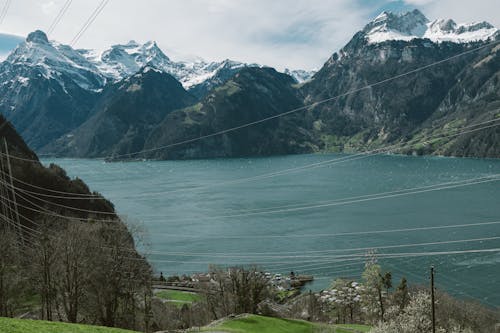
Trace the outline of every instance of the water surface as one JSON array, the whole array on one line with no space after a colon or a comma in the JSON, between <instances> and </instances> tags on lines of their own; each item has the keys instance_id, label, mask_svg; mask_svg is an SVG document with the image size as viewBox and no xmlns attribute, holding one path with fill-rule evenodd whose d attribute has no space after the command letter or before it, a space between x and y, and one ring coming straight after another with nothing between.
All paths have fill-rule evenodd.
<instances>
[{"instance_id":1,"label":"water surface","mask_svg":"<svg viewBox=\"0 0 500 333\"><path fill-rule=\"evenodd\" d=\"M459 251L500 248L500 240L494 239L480 241L441 243L445 242L500 237L500 224L438 229L380 233L386 230L482 223L500 221L500 182L492 182L418 193L422 187L500 174L500 160L378 155L349 160L346 155L300 155L263 158L105 163L99 160L67 159L44 160L45 164L53 161L65 168L71 177L80 177L94 190L100 192L114 203L118 212L147 230L148 256L157 271L166 274L183 274L207 270L209 263L227 265L255 263L273 272L295 272L313 274L317 278L311 288L318 289L328 285L333 277L358 277L363 268L363 258L338 256L365 253L367 248L386 247L376 251L383 254ZM403 274L413 284L428 284L429 266L435 265L437 286L455 295L482 300L486 304L500 306L500 252L490 252L378 259L384 269L393 271L395 285ZM320 164L314 167L265 178L246 179L334 159L342 162ZM409 195L393 195L386 192L417 188ZM407 244L438 243L411 247ZM359 197L385 192L375 197ZM299 207L314 206L306 209Z\"/></svg>"}]
</instances>

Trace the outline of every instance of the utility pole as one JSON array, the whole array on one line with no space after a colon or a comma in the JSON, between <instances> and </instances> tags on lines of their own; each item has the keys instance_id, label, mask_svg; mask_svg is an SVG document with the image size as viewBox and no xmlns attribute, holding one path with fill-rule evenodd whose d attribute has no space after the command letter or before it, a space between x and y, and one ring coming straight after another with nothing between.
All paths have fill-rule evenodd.
<instances>
[{"instance_id":1,"label":"utility pole","mask_svg":"<svg viewBox=\"0 0 500 333\"><path fill-rule=\"evenodd\" d=\"M5 138L3 138L4 144L7 163L8 171L10 180L10 184L14 209L15 214L16 218L15 222L18 230L17 230L19 235L18 235L22 246L23 244L24 246L24 241L19 215L18 208L16 200L15 190L13 182L13 178L8 148L7 142Z\"/></svg>"},{"instance_id":2,"label":"utility pole","mask_svg":"<svg viewBox=\"0 0 500 333\"><path fill-rule=\"evenodd\" d=\"M8 187L6 186L7 182L4 176L3 154L1 144L0 147L0 183L1 181L0 188L0 197L1 217L6 224L6 228L12 229L15 233L17 230L12 227L12 211L7 200L8 200ZM9 219L9 215L11 215L11 219Z\"/></svg>"},{"instance_id":3,"label":"utility pole","mask_svg":"<svg viewBox=\"0 0 500 333\"><path fill-rule=\"evenodd\" d=\"M431 294L432 312L432 333L435 333L436 331L435 312L435 304L434 285L434 266L431 266Z\"/></svg>"}]
</instances>

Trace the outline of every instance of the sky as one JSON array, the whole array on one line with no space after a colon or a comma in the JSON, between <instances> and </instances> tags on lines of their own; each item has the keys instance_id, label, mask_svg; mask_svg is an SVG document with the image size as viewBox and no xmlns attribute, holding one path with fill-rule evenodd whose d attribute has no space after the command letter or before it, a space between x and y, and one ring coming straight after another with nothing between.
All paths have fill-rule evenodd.
<instances>
[{"instance_id":1,"label":"sky","mask_svg":"<svg viewBox=\"0 0 500 333\"><path fill-rule=\"evenodd\" d=\"M327 59L349 41L352 36L383 10L402 11L418 8L430 19L451 18L458 22L487 21L500 28L500 0L287 0L111 0L77 43L76 47L102 50L114 44L123 43L133 40L140 42L155 40L165 53L175 60L184 60L199 57L209 61L219 61L227 58L243 62L264 64L281 70L285 68L310 70L320 68ZM16 0L11 2L4 20L0 24L0 32L24 36L38 28L46 32L66 0ZM49 37L63 43L69 43L102 0L73 0L65 15ZM0 9L7 0L0 0ZM0 56L3 48L0 40Z\"/></svg>"}]
</instances>

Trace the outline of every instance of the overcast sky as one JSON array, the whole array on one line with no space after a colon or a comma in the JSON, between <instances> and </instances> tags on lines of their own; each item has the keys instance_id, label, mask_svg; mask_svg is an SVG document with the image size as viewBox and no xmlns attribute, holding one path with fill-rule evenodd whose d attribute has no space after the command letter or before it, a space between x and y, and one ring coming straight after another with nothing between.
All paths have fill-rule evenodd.
<instances>
[{"instance_id":1,"label":"overcast sky","mask_svg":"<svg viewBox=\"0 0 500 333\"><path fill-rule=\"evenodd\" d=\"M453 18L458 22L487 21L500 28L500 0L401 0L397 1L381 0L140 0L111 0L93 24L78 42L77 47L102 49L114 44L127 42L132 39L142 42L155 39L166 54L175 59L196 56L209 60L221 60L226 58L269 65L281 70L286 68L318 69L332 53L340 48L371 19L384 9L399 11L418 7L429 19L442 18ZM47 30L66 0L13 0L6 16L0 27L0 32L24 35L36 29ZM69 43L101 0L74 0L50 38L65 43ZM7 0L0 0L1 7Z\"/></svg>"}]
</instances>

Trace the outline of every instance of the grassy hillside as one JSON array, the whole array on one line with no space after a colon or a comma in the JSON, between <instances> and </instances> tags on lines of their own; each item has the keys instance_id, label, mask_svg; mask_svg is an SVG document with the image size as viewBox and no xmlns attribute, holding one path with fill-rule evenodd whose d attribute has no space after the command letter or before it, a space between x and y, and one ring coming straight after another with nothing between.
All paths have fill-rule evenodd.
<instances>
[{"instance_id":1,"label":"grassy hillside","mask_svg":"<svg viewBox=\"0 0 500 333\"><path fill-rule=\"evenodd\" d=\"M76 324L72 324L57 322L53 322L37 320L17 319L6 318L0 317L0 332L5 333L134 333L133 331L104 327Z\"/></svg>"},{"instance_id":2,"label":"grassy hillside","mask_svg":"<svg viewBox=\"0 0 500 333\"><path fill-rule=\"evenodd\" d=\"M247 316L225 321L219 324L204 330L206 332L219 332L242 333L310 333L314 332L321 333L353 333L368 332L370 327L362 325L341 325L329 326L321 325L305 321L276 318L253 315Z\"/></svg>"},{"instance_id":3,"label":"grassy hillside","mask_svg":"<svg viewBox=\"0 0 500 333\"><path fill-rule=\"evenodd\" d=\"M185 304L190 305L194 302L200 301L202 299L200 295L195 293L189 292L180 291L172 290L161 290L163 291L156 292L155 295L157 297L173 304L181 308Z\"/></svg>"}]
</instances>

